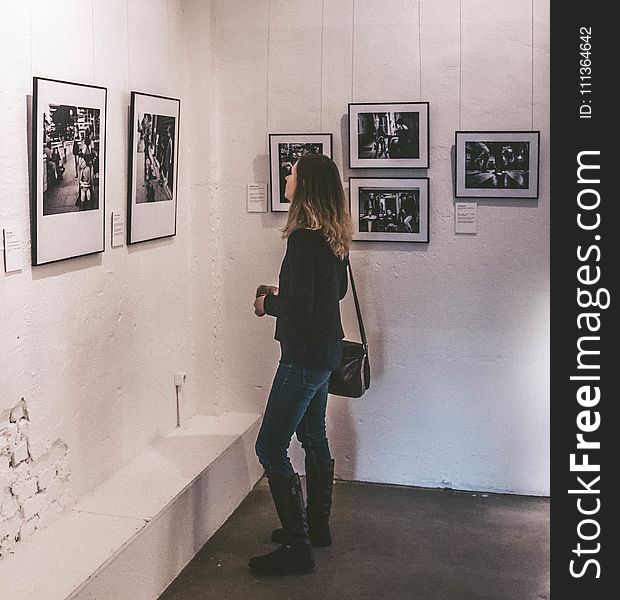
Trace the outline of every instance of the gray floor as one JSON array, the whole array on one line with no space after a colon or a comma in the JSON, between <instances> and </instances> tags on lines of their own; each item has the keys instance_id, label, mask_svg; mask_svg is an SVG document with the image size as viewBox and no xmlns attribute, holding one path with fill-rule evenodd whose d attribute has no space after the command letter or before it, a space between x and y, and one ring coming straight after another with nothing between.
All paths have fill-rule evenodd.
<instances>
[{"instance_id":1,"label":"gray floor","mask_svg":"<svg viewBox=\"0 0 620 600\"><path fill-rule=\"evenodd\" d=\"M264 477L240 506L161 596L159 600L226 599L279 600L334 599L491 600L545 600L549 598L549 500L543 498L423 489L336 481L331 523L334 542L331 547L315 549L316 570L309 574L280 577L261 577L253 575L246 566L249 557L267 552L277 547L269 540L272 527L279 526Z\"/></svg>"}]
</instances>

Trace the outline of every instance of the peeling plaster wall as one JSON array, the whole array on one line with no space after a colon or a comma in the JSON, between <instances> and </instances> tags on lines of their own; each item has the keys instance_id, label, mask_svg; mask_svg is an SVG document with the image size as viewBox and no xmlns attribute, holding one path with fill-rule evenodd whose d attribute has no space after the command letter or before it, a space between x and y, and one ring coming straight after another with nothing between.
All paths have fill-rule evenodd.
<instances>
[{"instance_id":1,"label":"peeling plaster wall","mask_svg":"<svg viewBox=\"0 0 620 600\"><path fill-rule=\"evenodd\" d=\"M34 461L30 452L30 422L26 402L22 399L9 411L0 412L0 558L8 555L17 542L27 538L37 530L45 527L56 518L71 501L70 496L67 491L70 474L69 462L67 457L68 449L62 440L56 440L45 454Z\"/></svg>"},{"instance_id":2,"label":"peeling plaster wall","mask_svg":"<svg viewBox=\"0 0 620 600\"><path fill-rule=\"evenodd\" d=\"M269 180L268 133L334 132L334 157L344 176L430 176L430 244L355 243L351 253L370 342L373 381L371 391L360 400L331 399L328 429L338 477L390 483L537 494L549 494L549 95L549 1L523 0L507 3L488 0L383 0L259 0L252 2L213 0L214 62L217 78L217 149L219 169L216 181L220 243L222 304L217 306L219 409L262 410L279 355L271 319L255 319L250 306L257 283L275 283L285 246L279 231L286 219L285 213L247 214L245 201L246 183ZM482 200L479 204L479 230L476 236L455 235L452 167L455 130L541 130L541 194L539 200ZM347 150L348 102L430 101L431 167L428 172L396 170L349 170ZM353 338L357 332L352 302L344 301L345 331ZM198 64L204 57L197 48L195 59Z\"/></svg>"},{"instance_id":3,"label":"peeling plaster wall","mask_svg":"<svg viewBox=\"0 0 620 600\"><path fill-rule=\"evenodd\" d=\"M14 274L0 273L0 414L22 398L27 400L30 418L29 449L34 461L59 438L70 448L71 495L76 500L130 460L152 440L176 427L175 371L186 371L188 384L181 389L182 417L198 412L213 413L211 392L213 379L213 258L205 252L203 240L211 225L209 212L202 207L193 215L191 198L195 191L189 183L189 169L208 168L203 141L192 138L190 122L197 117L197 103L187 98L186 89L193 83L188 77L185 30L191 31L192 21L186 22L182 0L65 0L55 5L39 0L0 3L0 19L5 26L0 41L0 227L15 227L23 242L23 270ZM107 87L106 224L106 248L104 253L30 268L27 103L31 97L33 75ZM181 129L177 237L116 248L110 246L110 213L126 214L128 165L128 122L131 90L181 98ZM208 62L201 64L202 89L209 90ZM201 30L201 43L210 44L209 22ZM211 112L203 96L199 100L202 119Z\"/></svg>"}]
</instances>

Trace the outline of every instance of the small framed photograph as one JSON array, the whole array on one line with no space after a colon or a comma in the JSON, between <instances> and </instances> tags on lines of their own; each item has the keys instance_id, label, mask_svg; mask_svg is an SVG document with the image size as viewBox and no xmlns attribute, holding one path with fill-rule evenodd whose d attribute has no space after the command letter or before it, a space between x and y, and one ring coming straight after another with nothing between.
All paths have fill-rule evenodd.
<instances>
[{"instance_id":1,"label":"small framed photograph","mask_svg":"<svg viewBox=\"0 0 620 600\"><path fill-rule=\"evenodd\" d=\"M429 178L350 178L350 197L351 215L354 227L353 239L363 241L394 241L427 243L429 239Z\"/></svg>"},{"instance_id":2,"label":"small framed photograph","mask_svg":"<svg viewBox=\"0 0 620 600\"><path fill-rule=\"evenodd\" d=\"M540 131L504 131L500 132L456 131L455 156L456 161L455 176L455 194L457 198L538 198L539 190L539 153Z\"/></svg>"},{"instance_id":3,"label":"small framed photograph","mask_svg":"<svg viewBox=\"0 0 620 600\"><path fill-rule=\"evenodd\" d=\"M429 102L410 102L408 103L349 103L349 152L351 168L429 168Z\"/></svg>"},{"instance_id":4,"label":"small framed photograph","mask_svg":"<svg viewBox=\"0 0 620 600\"><path fill-rule=\"evenodd\" d=\"M180 101L178 99L132 91L131 97L130 169L128 200L127 242L131 244L176 235L179 140Z\"/></svg>"},{"instance_id":5,"label":"small framed photograph","mask_svg":"<svg viewBox=\"0 0 620 600\"><path fill-rule=\"evenodd\" d=\"M322 154L332 158L332 133L320 133L316 134L269 134L270 173L271 189L271 211L289 211L290 201L285 196L286 177L291 173L293 165L302 156L306 154Z\"/></svg>"},{"instance_id":6,"label":"small framed photograph","mask_svg":"<svg viewBox=\"0 0 620 600\"><path fill-rule=\"evenodd\" d=\"M105 141L107 88L44 78L34 77L33 82L32 173L33 177L31 207L32 264L36 266L69 258L101 252L105 250L105 204L104 200L105 182Z\"/></svg>"}]
</instances>

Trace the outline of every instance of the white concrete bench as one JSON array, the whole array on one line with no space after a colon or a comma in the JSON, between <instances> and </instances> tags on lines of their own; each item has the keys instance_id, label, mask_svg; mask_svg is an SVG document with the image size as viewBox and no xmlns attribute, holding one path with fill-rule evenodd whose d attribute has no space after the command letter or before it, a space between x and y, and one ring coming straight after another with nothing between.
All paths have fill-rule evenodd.
<instances>
[{"instance_id":1,"label":"white concrete bench","mask_svg":"<svg viewBox=\"0 0 620 600\"><path fill-rule=\"evenodd\" d=\"M260 414L226 413L217 417L199 415L161 439L79 501L46 528L16 545L14 554L0 561L0 596L16 600L155 600L237 507L264 473L253 452L260 419Z\"/></svg>"}]
</instances>

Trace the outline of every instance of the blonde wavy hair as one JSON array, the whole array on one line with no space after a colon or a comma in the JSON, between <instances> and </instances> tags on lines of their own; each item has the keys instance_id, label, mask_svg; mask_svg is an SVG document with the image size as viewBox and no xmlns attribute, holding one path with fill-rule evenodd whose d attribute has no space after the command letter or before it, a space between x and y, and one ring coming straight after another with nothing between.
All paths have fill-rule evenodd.
<instances>
[{"instance_id":1,"label":"blonde wavy hair","mask_svg":"<svg viewBox=\"0 0 620 600\"><path fill-rule=\"evenodd\" d=\"M329 247L336 256L342 260L348 255L353 229L349 212L345 202L345 196L337 165L328 157L321 154L308 154L299 158L295 165L296 173L296 188L289 208L287 224L283 229L283 238L287 238L297 229L321 230Z\"/></svg>"}]
</instances>

